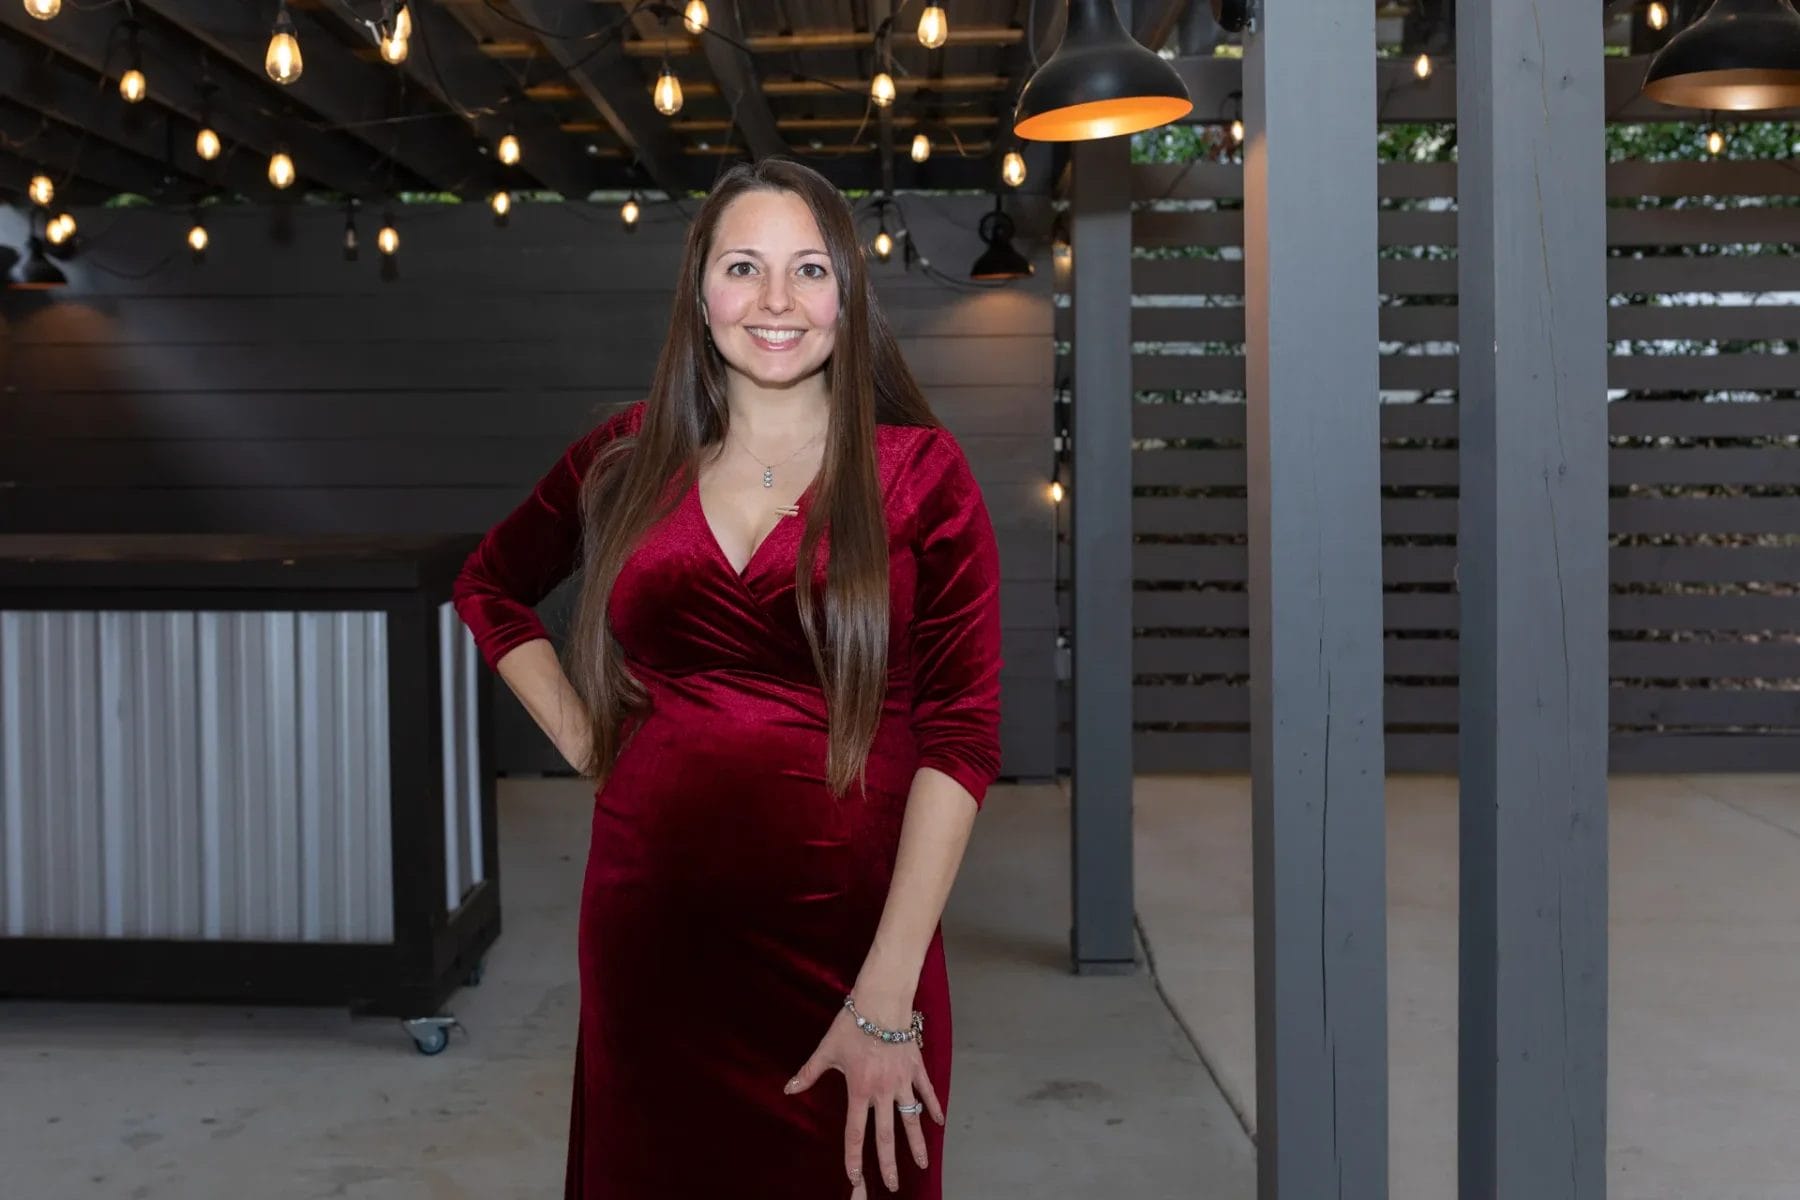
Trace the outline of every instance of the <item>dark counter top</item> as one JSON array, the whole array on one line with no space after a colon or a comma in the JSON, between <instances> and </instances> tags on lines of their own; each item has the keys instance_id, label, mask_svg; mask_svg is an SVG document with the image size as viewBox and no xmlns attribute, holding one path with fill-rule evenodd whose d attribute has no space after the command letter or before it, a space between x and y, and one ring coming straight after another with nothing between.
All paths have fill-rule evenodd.
<instances>
[{"instance_id":1,"label":"dark counter top","mask_svg":"<svg viewBox=\"0 0 1800 1200\"><path fill-rule=\"evenodd\" d=\"M214 589L286 591L446 589L481 536L477 534L438 535L110 534L0 534L0 607L19 606L19 591L89 589L138 591Z\"/></svg>"}]
</instances>

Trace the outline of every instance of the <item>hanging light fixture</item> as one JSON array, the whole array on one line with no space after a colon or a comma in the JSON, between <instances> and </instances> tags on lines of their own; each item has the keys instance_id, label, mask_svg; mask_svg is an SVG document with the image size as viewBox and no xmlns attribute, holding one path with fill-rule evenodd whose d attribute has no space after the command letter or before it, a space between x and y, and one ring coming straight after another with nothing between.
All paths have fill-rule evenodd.
<instances>
[{"instance_id":1,"label":"hanging light fixture","mask_svg":"<svg viewBox=\"0 0 1800 1200\"><path fill-rule=\"evenodd\" d=\"M378 248L383 255L391 257L396 253L399 245L399 236L394 224L392 211L384 212L383 224L378 232L377 239Z\"/></svg>"},{"instance_id":2,"label":"hanging light fixture","mask_svg":"<svg viewBox=\"0 0 1800 1200\"><path fill-rule=\"evenodd\" d=\"M28 15L39 20L51 20L61 12L61 0L24 0L24 9Z\"/></svg>"},{"instance_id":3,"label":"hanging light fixture","mask_svg":"<svg viewBox=\"0 0 1800 1200\"><path fill-rule=\"evenodd\" d=\"M118 86L121 97L128 103L137 104L147 96L147 81L142 69L142 61L138 23L129 18L125 23L128 40L128 69L121 75Z\"/></svg>"},{"instance_id":4,"label":"hanging light fixture","mask_svg":"<svg viewBox=\"0 0 1800 1200\"><path fill-rule=\"evenodd\" d=\"M680 82L665 60L662 70L654 87L653 96L655 107L663 116L672 116L679 112L683 103L683 96Z\"/></svg>"},{"instance_id":5,"label":"hanging light fixture","mask_svg":"<svg viewBox=\"0 0 1800 1200\"><path fill-rule=\"evenodd\" d=\"M896 94L896 87L892 77L887 71L879 71L874 76L871 83L870 94L871 100L877 107L886 108L893 104Z\"/></svg>"},{"instance_id":6,"label":"hanging light fixture","mask_svg":"<svg viewBox=\"0 0 1800 1200\"><path fill-rule=\"evenodd\" d=\"M509 191L501 189L494 192L490 198L490 206L495 215L497 224L503 224L512 206L512 198Z\"/></svg>"},{"instance_id":7,"label":"hanging light fixture","mask_svg":"<svg viewBox=\"0 0 1800 1200\"><path fill-rule=\"evenodd\" d=\"M209 242L209 234L203 222L198 206L192 211L192 224L185 238L196 262L202 261Z\"/></svg>"},{"instance_id":8,"label":"hanging light fixture","mask_svg":"<svg viewBox=\"0 0 1800 1200\"><path fill-rule=\"evenodd\" d=\"M691 36L699 36L709 23L709 13L704 0L689 0L683 14L683 26Z\"/></svg>"},{"instance_id":9,"label":"hanging light fixture","mask_svg":"<svg viewBox=\"0 0 1800 1200\"><path fill-rule=\"evenodd\" d=\"M1413 70L1416 77L1422 81L1430 78L1433 72L1433 63L1431 57L1428 53L1421 52L1414 61Z\"/></svg>"},{"instance_id":10,"label":"hanging light fixture","mask_svg":"<svg viewBox=\"0 0 1800 1200\"><path fill-rule=\"evenodd\" d=\"M933 2L922 12L917 29L917 36L921 45L931 49L940 48L946 43L948 31L946 14L942 7Z\"/></svg>"},{"instance_id":11,"label":"hanging light fixture","mask_svg":"<svg viewBox=\"0 0 1800 1200\"><path fill-rule=\"evenodd\" d=\"M1027 167L1021 154L1017 150L1007 151L1002 162L1002 178L1010 186L1016 188L1022 186L1027 176Z\"/></svg>"},{"instance_id":12,"label":"hanging light fixture","mask_svg":"<svg viewBox=\"0 0 1800 1200\"><path fill-rule=\"evenodd\" d=\"M1673 36L1650 60L1642 90L1652 100L1671 106L1744 111L1800 105L1800 15L1789 0L1715 0L1699 19Z\"/></svg>"},{"instance_id":13,"label":"hanging light fixture","mask_svg":"<svg viewBox=\"0 0 1800 1200\"><path fill-rule=\"evenodd\" d=\"M398 65L406 60L409 50L409 40L390 34L385 34L380 38L379 45L380 53L384 61L392 65Z\"/></svg>"},{"instance_id":14,"label":"hanging light fixture","mask_svg":"<svg viewBox=\"0 0 1800 1200\"><path fill-rule=\"evenodd\" d=\"M502 163L510 166L518 164L521 159L521 148L519 140L514 132L510 129L500 140L497 147L497 156Z\"/></svg>"},{"instance_id":15,"label":"hanging light fixture","mask_svg":"<svg viewBox=\"0 0 1800 1200\"><path fill-rule=\"evenodd\" d=\"M32 235L27 241L27 254L18 266L9 282L9 287L24 290L47 290L67 286L67 279L63 272L46 256L44 239Z\"/></svg>"},{"instance_id":16,"label":"hanging light fixture","mask_svg":"<svg viewBox=\"0 0 1800 1200\"><path fill-rule=\"evenodd\" d=\"M44 236L52 247L61 247L72 239L77 231L76 221L67 211L58 214L47 222Z\"/></svg>"},{"instance_id":17,"label":"hanging light fixture","mask_svg":"<svg viewBox=\"0 0 1800 1200\"><path fill-rule=\"evenodd\" d=\"M1662 0L1651 0L1645 11L1645 20L1647 25L1651 30L1660 32L1668 26L1670 18L1669 8Z\"/></svg>"},{"instance_id":18,"label":"hanging light fixture","mask_svg":"<svg viewBox=\"0 0 1800 1200\"><path fill-rule=\"evenodd\" d=\"M1717 157L1726 150L1727 140L1722 130L1716 126L1708 130L1705 139L1705 149L1709 156Z\"/></svg>"},{"instance_id":19,"label":"hanging light fixture","mask_svg":"<svg viewBox=\"0 0 1800 1200\"><path fill-rule=\"evenodd\" d=\"M285 148L278 148L269 159L267 174L270 184L279 189L284 189L292 185L296 178L296 170L292 159Z\"/></svg>"},{"instance_id":20,"label":"hanging light fixture","mask_svg":"<svg viewBox=\"0 0 1800 1200\"><path fill-rule=\"evenodd\" d=\"M281 1L265 55L265 70L269 77L279 84L290 85L299 79L303 70L303 60L292 20L287 8L286 0Z\"/></svg>"},{"instance_id":21,"label":"hanging light fixture","mask_svg":"<svg viewBox=\"0 0 1800 1200\"><path fill-rule=\"evenodd\" d=\"M41 173L31 176L28 187L28 194L33 203L41 207L47 207L54 199L55 189L52 180L46 175Z\"/></svg>"},{"instance_id":22,"label":"hanging light fixture","mask_svg":"<svg viewBox=\"0 0 1800 1200\"><path fill-rule=\"evenodd\" d=\"M403 42L409 41L413 33L413 24L408 4L402 3L396 7L393 19L393 36Z\"/></svg>"},{"instance_id":23,"label":"hanging light fixture","mask_svg":"<svg viewBox=\"0 0 1800 1200\"><path fill-rule=\"evenodd\" d=\"M636 191L634 189L622 206L620 212L621 220L626 232L634 232L637 226L641 214L641 210Z\"/></svg>"},{"instance_id":24,"label":"hanging light fixture","mask_svg":"<svg viewBox=\"0 0 1800 1200\"><path fill-rule=\"evenodd\" d=\"M209 125L202 125L197 132L195 143L196 152L201 159L208 161L216 160L221 152L222 145L218 135Z\"/></svg>"},{"instance_id":25,"label":"hanging light fixture","mask_svg":"<svg viewBox=\"0 0 1800 1200\"><path fill-rule=\"evenodd\" d=\"M923 132L917 132L913 137L910 154L912 159L915 163L922 163L928 160L932 149L930 138Z\"/></svg>"},{"instance_id":26,"label":"hanging light fixture","mask_svg":"<svg viewBox=\"0 0 1800 1200\"><path fill-rule=\"evenodd\" d=\"M1129 134L1166 124L1188 114L1194 105L1173 65L1132 39L1121 24L1113 0L1068 0L1068 17L1064 37L1054 54L1040 66L1021 90L1014 115L1014 133L1029 140L1058 141L1088 140Z\"/></svg>"},{"instance_id":27,"label":"hanging light fixture","mask_svg":"<svg viewBox=\"0 0 1800 1200\"><path fill-rule=\"evenodd\" d=\"M981 217L978 231L987 248L971 267L970 278L980 280L1009 280L1030 277L1034 272L1033 265L1013 247L1011 240L1015 231L1014 223L1003 211L1000 195L997 191L995 209Z\"/></svg>"}]
</instances>

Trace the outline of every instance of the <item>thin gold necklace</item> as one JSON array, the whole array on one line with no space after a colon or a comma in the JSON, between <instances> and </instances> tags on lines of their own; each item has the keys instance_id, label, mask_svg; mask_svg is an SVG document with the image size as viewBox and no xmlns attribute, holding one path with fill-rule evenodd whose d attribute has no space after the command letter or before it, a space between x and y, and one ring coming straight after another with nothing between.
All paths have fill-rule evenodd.
<instances>
[{"instance_id":1,"label":"thin gold necklace","mask_svg":"<svg viewBox=\"0 0 1800 1200\"><path fill-rule=\"evenodd\" d=\"M768 463L755 454L742 439L738 439L738 444L756 461L763 466L762 486L766 489L772 488L774 483L774 469L787 463L808 448L824 434L825 430L821 429L788 456L774 463Z\"/></svg>"}]
</instances>

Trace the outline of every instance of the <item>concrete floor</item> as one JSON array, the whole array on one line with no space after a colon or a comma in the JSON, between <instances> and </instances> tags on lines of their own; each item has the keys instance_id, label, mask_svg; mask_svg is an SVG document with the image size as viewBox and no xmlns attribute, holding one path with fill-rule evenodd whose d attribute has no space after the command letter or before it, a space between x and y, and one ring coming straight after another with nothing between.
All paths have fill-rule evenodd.
<instances>
[{"instance_id":1,"label":"concrete floor","mask_svg":"<svg viewBox=\"0 0 1800 1200\"><path fill-rule=\"evenodd\" d=\"M420 1057L394 1021L322 1009L0 1002L0 1195L38 1200L312 1200L533 1200L560 1195L576 1002L574 922L591 799L579 782L504 782L501 787L504 934L490 955L484 984L457 994L447 1006L466 1026L441 1057ZM1248 1200L1254 1194L1252 1147L1149 977L1074 977L1068 973L1068 802L1056 787L996 788L980 820L944 922L956 1005L957 1058L946 1155L947 1196L1085 1200L1127 1184L1132 1200ZM720 1170L715 1194L730 1194L729 1174Z\"/></svg>"},{"instance_id":2,"label":"concrete floor","mask_svg":"<svg viewBox=\"0 0 1800 1200\"><path fill-rule=\"evenodd\" d=\"M1800 1195L1800 814L1800 782L1792 776L1699 776L1615 777L1610 784L1609 1199L1619 1200L1793 1200ZM1249 783L1242 777L1140 778L1135 796L1138 912L1161 979L1240 1112L1254 1115ZM1392 1200L1442 1200L1455 1196L1457 862L1455 780L1404 776L1388 784L1391 1189Z\"/></svg>"}]
</instances>

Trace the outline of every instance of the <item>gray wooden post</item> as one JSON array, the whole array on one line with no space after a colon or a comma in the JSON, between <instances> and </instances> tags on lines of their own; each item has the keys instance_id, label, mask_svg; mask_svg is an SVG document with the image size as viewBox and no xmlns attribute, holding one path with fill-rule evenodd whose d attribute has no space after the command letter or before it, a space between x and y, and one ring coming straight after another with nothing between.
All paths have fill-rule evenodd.
<instances>
[{"instance_id":1,"label":"gray wooden post","mask_svg":"<svg viewBox=\"0 0 1800 1200\"><path fill-rule=\"evenodd\" d=\"M1071 513L1073 677L1072 824L1072 959L1077 973L1127 973L1134 969L1132 838L1132 546L1131 237L1129 139L1115 138L1074 145L1071 196L1073 368Z\"/></svg>"},{"instance_id":2,"label":"gray wooden post","mask_svg":"<svg viewBox=\"0 0 1800 1200\"><path fill-rule=\"evenodd\" d=\"M1590 6L1517 0L1463 0L1458 21L1460 376L1460 962L1459 1177L1463 1200L1600 1200L1605 1191L1608 666L1605 208L1601 29Z\"/></svg>"},{"instance_id":3,"label":"gray wooden post","mask_svg":"<svg viewBox=\"0 0 1800 1200\"><path fill-rule=\"evenodd\" d=\"M1379 467L1374 10L1336 0L1270 2L1245 47L1245 273L1250 589L1258 1174L1261 1200L1382 1200L1387 1194L1387 1085L1382 595Z\"/></svg>"}]
</instances>

